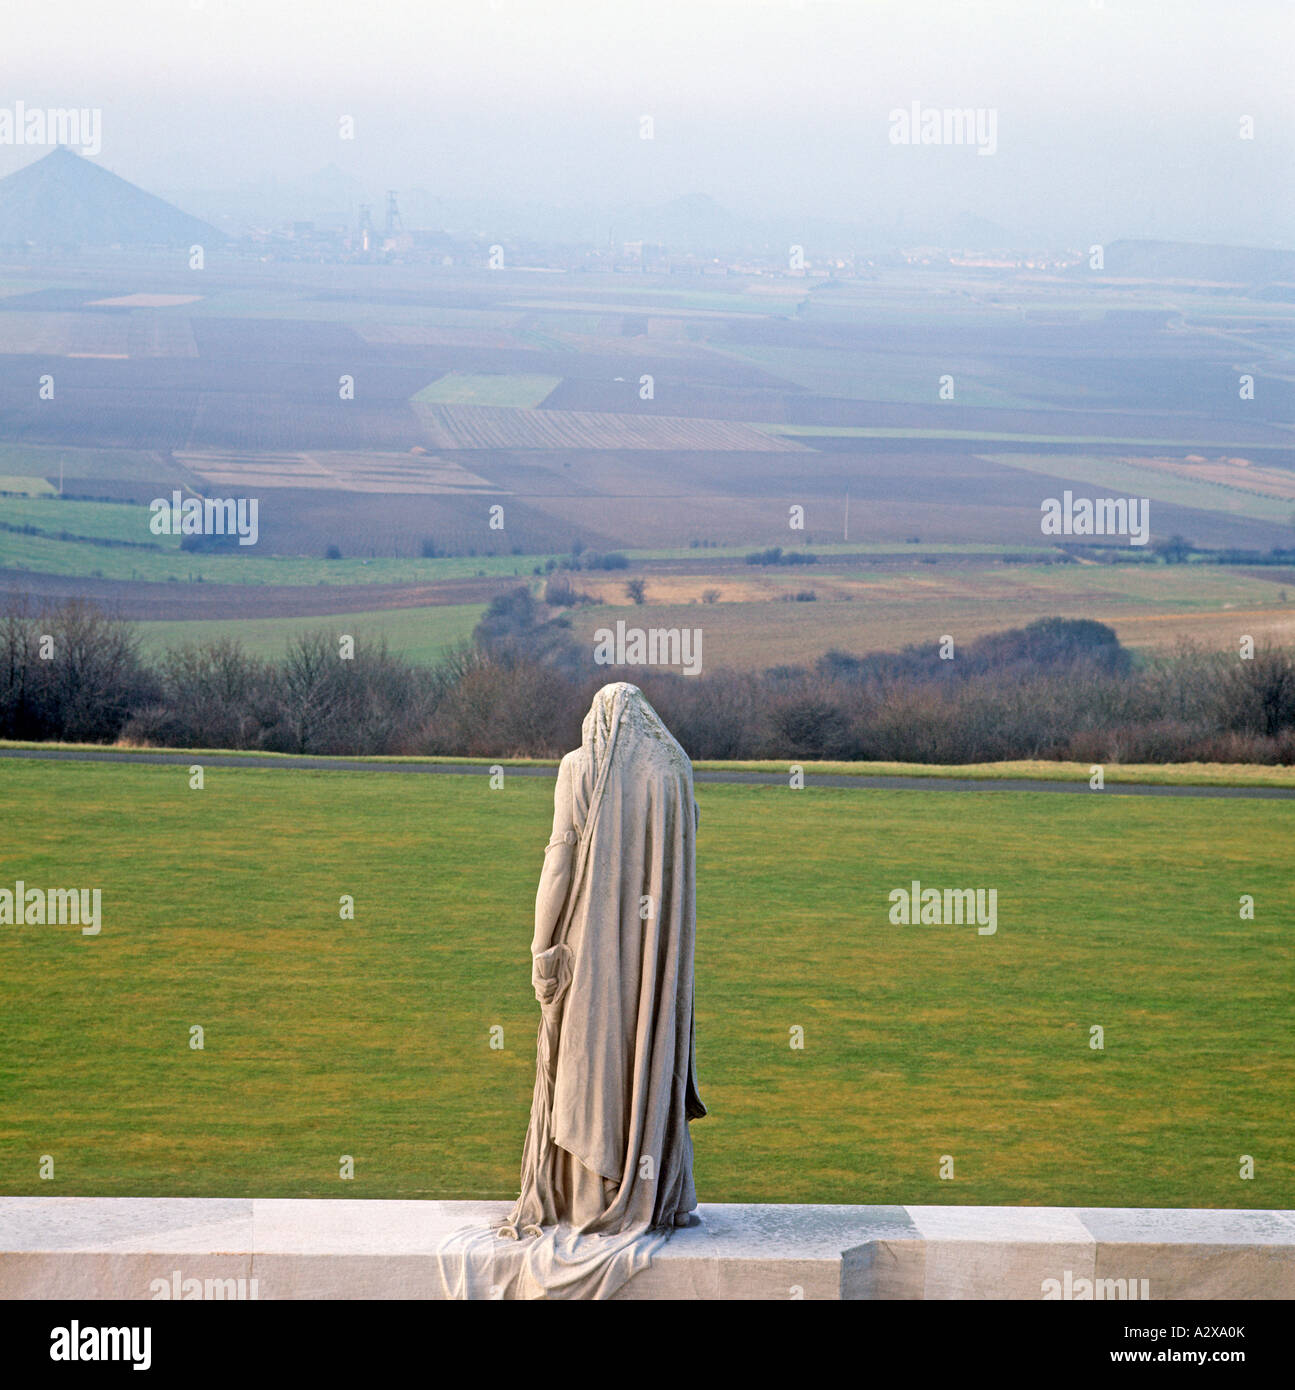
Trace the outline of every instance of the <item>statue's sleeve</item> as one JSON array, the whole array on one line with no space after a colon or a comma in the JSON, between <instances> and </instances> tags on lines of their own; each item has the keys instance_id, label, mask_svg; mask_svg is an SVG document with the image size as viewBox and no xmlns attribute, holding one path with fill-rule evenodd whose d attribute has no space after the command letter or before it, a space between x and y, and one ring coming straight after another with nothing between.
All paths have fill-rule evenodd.
<instances>
[{"instance_id":1,"label":"statue's sleeve","mask_svg":"<svg viewBox=\"0 0 1295 1390\"><path fill-rule=\"evenodd\" d=\"M536 898L534 935L531 955L538 955L551 946L569 891L580 825L583 821L578 803L579 780L574 766L575 754L568 754L560 764L554 795L554 815L551 835L544 854L544 862Z\"/></svg>"}]
</instances>

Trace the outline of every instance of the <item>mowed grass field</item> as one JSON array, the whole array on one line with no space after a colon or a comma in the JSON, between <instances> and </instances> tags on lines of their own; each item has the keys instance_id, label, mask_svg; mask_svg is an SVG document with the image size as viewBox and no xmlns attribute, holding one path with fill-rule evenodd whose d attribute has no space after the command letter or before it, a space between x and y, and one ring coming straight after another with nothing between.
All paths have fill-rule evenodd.
<instances>
[{"instance_id":1,"label":"mowed grass field","mask_svg":"<svg viewBox=\"0 0 1295 1390\"><path fill-rule=\"evenodd\" d=\"M706 1201L1290 1207L1295 1199L1292 860L1295 803L1002 792L815 790L700 784L696 1038L702 1094L712 1114L694 1125L698 1190ZM0 927L0 1191L9 1194L512 1198L533 1079L537 1009L529 985L530 912L551 814L552 781L513 775L495 791L483 776L208 769L204 790L191 790L186 767L0 762L0 883L103 888L103 932L84 938L75 926ZM999 929L891 925L887 893L917 877L927 886L996 888ZM339 920L339 895L354 895L355 921ZM1255 921L1240 920L1240 894L1254 894ZM340 1156L355 1158L355 1180L338 1179ZM1238 1178L1241 1154L1254 1156L1254 1180ZM37 1179L42 1154L54 1158L54 1180ZM1089 1048L1092 1027L1105 1029L1104 1051ZM192 1026L205 1029L205 1049L190 1049ZM789 1047L792 1027L804 1028L804 1050ZM956 1177L936 1176L947 1153Z\"/></svg>"}]
</instances>

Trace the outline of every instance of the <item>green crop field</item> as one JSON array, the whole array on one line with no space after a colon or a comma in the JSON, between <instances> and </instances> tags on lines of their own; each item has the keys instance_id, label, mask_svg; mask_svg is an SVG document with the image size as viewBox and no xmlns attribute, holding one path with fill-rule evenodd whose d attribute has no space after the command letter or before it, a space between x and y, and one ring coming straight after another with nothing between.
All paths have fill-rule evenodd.
<instances>
[{"instance_id":1,"label":"green crop field","mask_svg":"<svg viewBox=\"0 0 1295 1390\"><path fill-rule=\"evenodd\" d=\"M1004 442L1082 446L1087 445L1111 445L1183 449L1188 448L1217 448L1239 453L1271 448L1270 444L1259 444L1199 437L1173 439L1100 436L1071 436L945 429L786 424L782 423L753 423L752 427L776 435L791 438L925 439L960 440L989 443L996 441Z\"/></svg>"},{"instance_id":2,"label":"green crop field","mask_svg":"<svg viewBox=\"0 0 1295 1390\"><path fill-rule=\"evenodd\" d=\"M56 488L44 478L28 475L14 475L0 474L0 505L11 500L11 496L16 494L21 497L48 497L57 495Z\"/></svg>"},{"instance_id":3,"label":"green crop field","mask_svg":"<svg viewBox=\"0 0 1295 1390\"><path fill-rule=\"evenodd\" d=\"M508 407L535 408L561 384L562 377L546 375L506 374L474 374L451 372L416 393L412 399L425 404L464 404Z\"/></svg>"},{"instance_id":4,"label":"green crop field","mask_svg":"<svg viewBox=\"0 0 1295 1390\"><path fill-rule=\"evenodd\" d=\"M429 559L383 556L367 559L350 556L335 560L309 556L275 556L256 554L256 547L226 555L163 549L164 537L146 537L158 543L155 549L101 547L88 540L61 540L50 536L0 532L0 572L7 567L55 574L156 582L204 582L247 586L418 583L480 575L529 577L539 557L504 555ZM0 521L6 518L4 499L0 499ZM89 506L109 506L115 504L83 504Z\"/></svg>"},{"instance_id":5,"label":"green crop field","mask_svg":"<svg viewBox=\"0 0 1295 1390\"><path fill-rule=\"evenodd\" d=\"M1295 803L992 792L814 790L699 784L697 1039L702 1094L712 1113L693 1127L698 1190L706 1201L1290 1207L1295 1194L1290 1097L1295 1089L1291 864ZM530 913L551 812L551 781L511 775L497 792L483 776L208 769L204 790L190 790L188 767L31 762L0 763L0 803L10 810L0 851L0 884L102 888L102 933L88 938L74 926L0 926L4 965L0 1027L0 1191L9 1194L511 1198L514 1194L532 1082L537 1011L529 986ZM997 931L890 924L888 893L910 883L997 890ZM355 1157L355 1181L338 1180L341 1155ZM340 895L354 895L355 921L339 919ZM1239 918L1240 895L1254 895L1254 921ZM1241 1154L1254 1157L1254 1180L1238 1178ZM937 1178L942 1155L954 1157L954 1179ZM42 1154L53 1157L54 1179L38 1180Z\"/></svg>"},{"instance_id":6,"label":"green crop field","mask_svg":"<svg viewBox=\"0 0 1295 1390\"><path fill-rule=\"evenodd\" d=\"M65 533L70 537L107 539L151 547L160 551L179 551L181 537L177 535L157 535L150 530L151 508L140 505L77 501L46 497L0 500L0 521L12 526L32 526L44 536L59 539Z\"/></svg>"},{"instance_id":7,"label":"green crop field","mask_svg":"<svg viewBox=\"0 0 1295 1390\"><path fill-rule=\"evenodd\" d=\"M929 364L892 353L843 352L829 348L767 347L744 345L740 348L724 348L729 354L821 394L854 399L925 405L937 400L938 374L931 371ZM958 401L963 405L1029 409L1034 403L987 378L984 367L960 372Z\"/></svg>"},{"instance_id":8,"label":"green crop field","mask_svg":"<svg viewBox=\"0 0 1295 1390\"><path fill-rule=\"evenodd\" d=\"M1143 467L1124 460L1080 455L1049 455L1035 456L1017 453L981 455L992 462L1049 476L1075 479L1096 487L1206 511L1218 512L1281 524L1289 521L1293 513L1292 501L1213 482L1177 476L1166 471Z\"/></svg>"},{"instance_id":9,"label":"green crop field","mask_svg":"<svg viewBox=\"0 0 1295 1390\"><path fill-rule=\"evenodd\" d=\"M315 617L241 618L183 621L146 621L137 624L143 650L152 652L185 644L227 638L239 640L247 651L263 658L281 657L290 639L302 632L322 631L330 635L349 634L360 640L386 639L389 649L417 662L434 663L445 654L446 649L468 639L485 610L485 604L464 604L392 609Z\"/></svg>"},{"instance_id":10,"label":"green crop field","mask_svg":"<svg viewBox=\"0 0 1295 1390\"><path fill-rule=\"evenodd\" d=\"M57 479L61 468L66 479L173 479L178 486L187 475L173 463L166 452L105 448L96 449L62 446L15 444L0 444L0 473L30 480L40 478Z\"/></svg>"}]
</instances>

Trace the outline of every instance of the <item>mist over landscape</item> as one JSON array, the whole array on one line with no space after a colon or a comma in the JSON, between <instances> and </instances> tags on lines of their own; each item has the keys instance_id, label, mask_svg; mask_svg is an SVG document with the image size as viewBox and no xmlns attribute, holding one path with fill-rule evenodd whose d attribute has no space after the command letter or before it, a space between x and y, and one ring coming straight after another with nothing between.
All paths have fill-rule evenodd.
<instances>
[{"instance_id":1,"label":"mist over landscape","mask_svg":"<svg viewBox=\"0 0 1295 1390\"><path fill-rule=\"evenodd\" d=\"M543 1102L554 992L571 985L553 923L531 935L537 873L590 852L570 769L612 759L623 719L641 755L616 794L659 853L608 909L632 962L668 876L687 975L675 1085L695 1054L709 1116L670 1090L676 1132L695 1120L698 1199L697 1287L754 1297L1071 1298L1076 1276L1156 1298L1295 1297L1291 860L1295 775L1295 9L1277 0L615 0L346 5L337 0L50 0L6 13L0 118L0 1298L75 1297L182 1297L184 1261L256 1260L264 1297L443 1297L440 1236L514 1194L531 1085ZM124 1200L274 1202L269 1224L171 1210L154 1251L106 1217ZM630 1150L587 1176L591 1201L639 1166ZM612 882L642 848L627 831L597 860ZM691 1150L672 1194L671 1222L690 1205Z\"/></svg>"},{"instance_id":2,"label":"mist over landscape","mask_svg":"<svg viewBox=\"0 0 1295 1390\"><path fill-rule=\"evenodd\" d=\"M1290 8L1274 0L1234 8L1208 0L1181 0L1169 15L1154 0L854 3L850 0L667 0L609 5L588 0L497 0L470 6L255 4L248 0L149 0L109 14L90 2L58 0L8 16L8 95L33 107L100 107L104 166L233 231L295 219L352 221L359 204L401 189L411 226L593 240L650 238L677 201L705 196L734 224L724 251L821 233L876 249L916 240L969 245L974 249L1059 249L1127 237L1289 246L1292 227L1292 95L1279 56L1293 40ZM997 111L1000 148L991 160L946 148L904 149L889 145L889 113L915 103ZM0 144L0 174L22 166L28 153ZM1255 119L1255 140L1237 142L1243 115ZM338 139L339 119L354 117L354 139ZM651 141L639 139L643 115L656 126Z\"/></svg>"},{"instance_id":3,"label":"mist over landscape","mask_svg":"<svg viewBox=\"0 0 1295 1390\"><path fill-rule=\"evenodd\" d=\"M768 693L727 700L734 727L698 729L698 749L867 756L838 656L935 644L942 679L959 642L1045 620L1091 622L1145 656L1234 647L1239 611L1252 641L1289 640L1295 545L1290 349L1295 257L1289 237L1289 86L1269 58L1291 26L1284 8L1183 5L1169 27L1146 5L498 4L472 9L140 4L130 36L90 7L55 5L51 22L21 21L22 95L0 109L0 243L7 278L0 302L0 577L20 605L88 601L131 623L146 655L183 642L236 640L246 660L277 659L289 642L344 632L423 664L462 645L562 671L574 690L525 734L441 733L426 701L409 700L373 749L555 750L622 614L675 636L659 680L794 668L841 713L796 723ZM198 733L146 712L185 703L159 667L97 732L185 741ZM368 737L304 729L272 701L213 739L359 750ZM1074 740L1069 714L1011 736L938 739L944 758L1060 749ZM1197 716L1181 750L1240 734L1227 715ZM1144 710L1079 718L1163 725L1173 708L1158 697ZM699 604L707 621L687 662L678 648ZM1284 716L1252 731L1273 754ZM28 733L60 720L15 713Z\"/></svg>"}]
</instances>

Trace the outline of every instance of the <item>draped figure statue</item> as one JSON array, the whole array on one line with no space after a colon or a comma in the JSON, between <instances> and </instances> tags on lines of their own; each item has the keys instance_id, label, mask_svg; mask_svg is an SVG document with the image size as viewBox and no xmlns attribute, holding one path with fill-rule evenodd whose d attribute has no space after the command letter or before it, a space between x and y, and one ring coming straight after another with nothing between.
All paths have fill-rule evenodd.
<instances>
[{"instance_id":1,"label":"draped figure statue","mask_svg":"<svg viewBox=\"0 0 1295 1390\"><path fill-rule=\"evenodd\" d=\"M697 1223L690 1121L706 1115L696 1078L694 1013L695 839L699 821L689 759L637 687L620 681L600 688L583 723L581 746L562 759L555 791L554 820L536 900L531 979L541 1008L535 1087L523 1153L520 1196L490 1245L477 1233L457 1280L442 1273L450 1296L607 1298L650 1261L675 1227Z\"/></svg>"}]
</instances>

